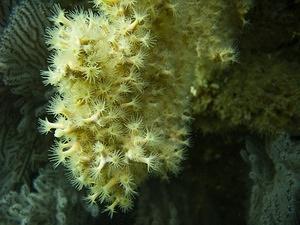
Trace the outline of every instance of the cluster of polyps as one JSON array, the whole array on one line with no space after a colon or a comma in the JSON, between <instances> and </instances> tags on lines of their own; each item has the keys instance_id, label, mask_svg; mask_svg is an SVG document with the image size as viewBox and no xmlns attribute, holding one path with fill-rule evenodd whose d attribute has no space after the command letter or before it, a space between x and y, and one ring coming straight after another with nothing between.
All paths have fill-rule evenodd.
<instances>
[{"instance_id":1,"label":"cluster of polyps","mask_svg":"<svg viewBox=\"0 0 300 225\"><path fill-rule=\"evenodd\" d=\"M51 158L56 166L62 164L68 168L72 182L77 188L87 187L90 191L87 199L92 203L98 201L108 203L107 210L112 214L117 206L124 210L129 209L132 205L132 198L136 192L137 185L144 179L147 172L155 172L165 175L169 172L176 172L182 159L183 147L187 142L185 141L186 129L182 122L186 118L183 114L185 105L180 101L182 91L177 98L176 89L166 92L163 87L173 82L172 86L178 88L183 86L174 82L181 82L171 69L159 65L155 66L152 59L151 67L156 67L155 74L148 68L148 62L154 55L155 43L150 32L153 20L148 11L156 8L155 4L148 1L141 1L135 4L130 0L116 1L99 1L93 1L102 13L75 11L67 16L61 8L56 7L56 14L52 19L56 27L49 29L47 42L53 52L49 69L42 74L45 78L45 83L55 86L57 90L57 95L53 97L48 108L49 112L55 117L55 122L50 122L46 119L41 121L40 130L45 133L54 130L54 136L58 139L52 149ZM160 2L159 9L164 6ZM167 92L174 93L170 97Z\"/></svg>"}]
</instances>

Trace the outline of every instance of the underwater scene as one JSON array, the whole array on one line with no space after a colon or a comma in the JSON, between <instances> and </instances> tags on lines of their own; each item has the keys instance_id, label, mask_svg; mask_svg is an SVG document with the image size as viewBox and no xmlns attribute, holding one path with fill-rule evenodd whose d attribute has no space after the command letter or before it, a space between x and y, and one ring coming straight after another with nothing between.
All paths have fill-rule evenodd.
<instances>
[{"instance_id":1,"label":"underwater scene","mask_svg":"<svg viewBox=\"0 0 300 225\"><path fill-rule=\"evenodd\" d=\"M300 225L300 0L0 0L0 225Z\"/></svg>"}]
</instances>

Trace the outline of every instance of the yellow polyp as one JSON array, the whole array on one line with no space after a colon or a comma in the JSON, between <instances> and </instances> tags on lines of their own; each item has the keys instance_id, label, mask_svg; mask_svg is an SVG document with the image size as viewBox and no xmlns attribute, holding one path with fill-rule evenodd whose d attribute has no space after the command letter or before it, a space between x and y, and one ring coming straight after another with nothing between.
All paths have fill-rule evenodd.
<instances>
[{"instance_id":1,"label":"yellow polyp","mask_svg":"<svg viewBox=\"0 0 300 225\"><path fill-rule=\"evenodd\" d=\"M54 123L48 122L48 126L52 128L50 129L62 129L62 130L66 128L66 125L61 123Z\"/></svg>"},{"instance_id":2,"label":"yellow polyp","mask_svg":"<svg viewBox=\"0 0 300 225\"><path fill-rule=\"evenodd\" d=\"M134 29L138 26L139 22L136 18L136 20L130 24L127 28L125 32L125 34L129 34L129 33L134 31Z\"/></svg>"},{"instance_id":3,"label":"yellow polyp","mask_svg":"<svg viewBox=\"0 0 300 225\"><path fill-rule=\"evenodd\" d=\"M112 177L109 181L103 188L107 190L109 190L118 183L118 179L116 177Z\"/></svg>"},{"instance_id":4,"label":"yellow polyp","mask_svg":"<svg viewBox=\"0 0 300 225\"><path fill-rule=\"evenodd\" d=\"M87 124L94 122L98 122L96 121L99 120L100 116L100 112L98 112L96 113L90 117L85 119L82 119L83 122Z\"/></svg>"},{"instance_id":5,"label":"yellow polyp","mask_svg":"<svg viewBox=\"0 0 300 225\"><path fill-rule=\"evenodd\" d=\"M115 208L118 203L119 203L119 199L116 198L113 203L109 206L107 208L105 211L109 211L108 212L111 218L115 212Z\"/></svg>"},{"instance_id":6,"label":"yellow polyp","mask_svg":"<svg viewBox=\"0 0 300 225\"><path fill-rule=\"evenodd\" d=\"M90 194L87 198L88 202L91 204L95 204L96 203L96 199L99 197L99 193L94 192L96 193Z\"/></svg>"},{"instance_id":7,"label":"yellow polyp","mask_svg":"<svg viewBox=\"0 0 300 225\"><path fill-rule=\"evenodd\" d=\"M56 128L56 130L54 136L58 138L62 137L63 136L71 134L73 131L74 133L75 128L69 127L65 127L65 126L62 128Z\"/></svg>"},{"instance_id":8,"label":"yellow polyp","mask_svg":"<svg viewBox=\"0 0 300 225\"><path fill-rule=\"evenodd\" d=\"M101 157L100 160L99 166L98 164L96 167L92 168L93 170L93 177L97 179L100 177L102 169L103 169L107 162L107 159L105 157Z\"/></svg>"}]
</instances>

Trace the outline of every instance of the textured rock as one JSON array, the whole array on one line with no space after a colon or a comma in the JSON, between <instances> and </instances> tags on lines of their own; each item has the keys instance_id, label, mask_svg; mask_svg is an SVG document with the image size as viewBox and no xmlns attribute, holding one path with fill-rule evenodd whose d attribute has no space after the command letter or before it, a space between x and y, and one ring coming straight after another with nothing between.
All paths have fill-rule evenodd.
<instances>
[{"instance_id":1,"label":"textured rock","mask_svg":"<svg viewBox=\"0 0 300 225\"><path fill-rule=\"evenodd\" d=\"M249 138L247 139L246 150L242 152L242 154L251 167L250 177L253 183L251 194L248 223L250 225L293 225L299 223L298 214L299 209L300 179L299 171L300 167L300 142L297 140L293 140L288 134L282 134L277 137L266 140L265 142L257 139Z\"/></svg>"}]
</instances>

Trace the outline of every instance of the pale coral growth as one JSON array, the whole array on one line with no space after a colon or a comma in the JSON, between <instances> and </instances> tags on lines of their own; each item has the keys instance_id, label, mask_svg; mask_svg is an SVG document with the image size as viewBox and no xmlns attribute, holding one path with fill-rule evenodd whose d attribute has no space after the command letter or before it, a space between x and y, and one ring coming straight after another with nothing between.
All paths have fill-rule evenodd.
<instances>
[{"instance_id":1,"label":"pale coral growth","mask_svg":"<svg viewBox=\"0 0 300 225\"><path fill-rule=\"evenodd\" d=\"M51 158L56 166L62 164L68 168L70 181L77 189L88 188L90 192L86 199L89 203L104 202L108 205L106 210L111 216L115 211L117 206L125 211L133 207L132 199L136 194L137 187L145 178L148 173L160 174L165 177L171 172L177 174L187 142L189 114L189 93L192 69L186 62L190 60L188 46L179 52L175 46L185 44L185 38L179 28L184 25L183 18L175 18L170 12L173 3L166 1L134 1L124 0L104 1L94 0L96 12L76 10L67 15L58 5L54 10L55 14L51 20L55 23L55 27L48 30L47 42L53 51L50 61L50 69L42 74L45 84L55 85L58 93L50 102L48 112L55 116L55 122L49 122L46 118L41 124L40 129L43 134L54 130L54 136L59 139L52 149ZM177 39L169 38L169 34ZM161 21L159 27L157 21Z\"/></svg>"},{"instance_id":2,"label":"pale coral growth","mask_svg":"<svg viewBox=\"0 0 300 225\"><path fill-rule=\"evenodd\" d=\"M198 40L194 42L197 53L197 63L195 69L195 82L190 92L195 96L194 101L194 112L197 114L206 113L213 99L215 94L219 92L218 79L226 80L226 76L222 77L219 75L234 64L238 62L239 54L237 46L237 41L242 29L246 22L246 14L250 9L252 5L252 0L213 0L208 2L201 0L196 2L192 0L188 3L194 8L188 12L191 16L191 21L188 27L192 34Z\"/></svg>"}]
</instances>

